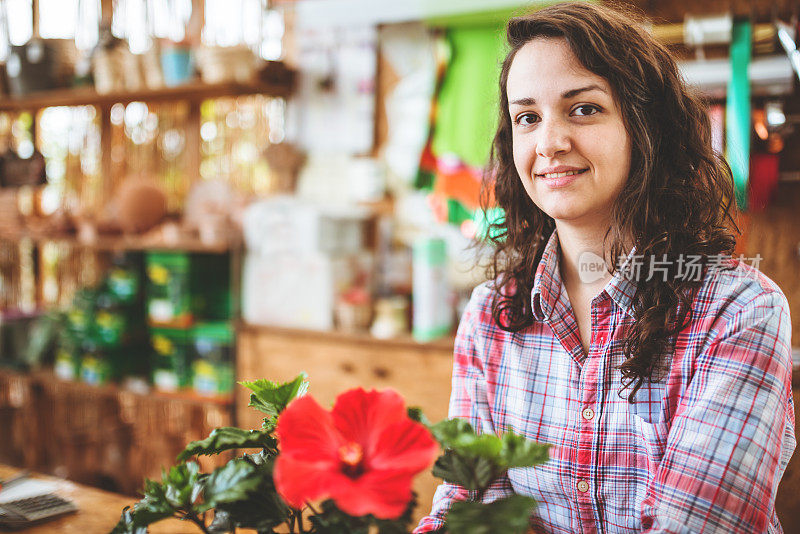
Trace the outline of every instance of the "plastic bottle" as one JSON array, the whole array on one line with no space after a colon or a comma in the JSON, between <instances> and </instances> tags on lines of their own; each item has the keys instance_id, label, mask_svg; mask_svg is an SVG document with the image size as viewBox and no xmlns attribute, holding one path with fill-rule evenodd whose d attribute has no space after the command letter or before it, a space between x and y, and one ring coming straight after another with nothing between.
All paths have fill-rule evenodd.
<instances>
[{"instance_id":1,"label":"plastic bottle","mask_svg":"<svg viewBox=\"0 0 800 534\"><path fill-rule=\"evenodd\" d=\"M412 331L414 339L420 342L427 342L447 335L451 331L453 314L450 299L450 288L448 283L446 270L447 264L446 245L443 239L427 237L419 239L413 244L413 300Z\"/></svg>"}]
</instances>

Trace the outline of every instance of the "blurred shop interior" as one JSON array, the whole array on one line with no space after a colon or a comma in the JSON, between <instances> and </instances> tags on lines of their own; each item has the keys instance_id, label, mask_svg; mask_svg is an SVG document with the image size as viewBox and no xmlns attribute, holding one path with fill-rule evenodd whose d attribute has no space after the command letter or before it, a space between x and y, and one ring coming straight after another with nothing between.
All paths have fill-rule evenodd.
<instances>
[{"instance_id":1,"label":"blurred shop interior","mask_svg":"<svg viewBox=\"0 0 800 534\"><path fill-rule=\"evenodd\" d=\"M347 387L393 387L435 421L446 417L455 326L474 286L484 280L486 249L470 245L497 213L478 210L482 167L486 163L497 114L497 76L504 49L502 28L507 17L542 4L515 0L396 2L373 0L0 0L0 447L0 462L135 496L145 477L157 478L189 441L201 439L219 425L258 426L261 418L247 408L248 396L237 380L286 380L307 371L315 397L326 403ZM715 147L731 161L736 181L741 234L737 250L780 285L793 309L793 345L800 346L800 55L797 49L799 4L786 1L637 1L633 2L651 20L650 30L680 56L683 76L708 98ZM783 525L799 524L800 463L795 459L788 467L777 497ZM435 484L431 476L419 499L428 504Z\"/></svg>"}]
</instances>

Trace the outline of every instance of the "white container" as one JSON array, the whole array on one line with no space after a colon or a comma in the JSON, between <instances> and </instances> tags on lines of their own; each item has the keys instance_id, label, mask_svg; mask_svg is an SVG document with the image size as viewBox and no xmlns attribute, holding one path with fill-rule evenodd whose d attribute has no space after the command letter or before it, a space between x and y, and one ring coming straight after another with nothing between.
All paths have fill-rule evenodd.
<instances>
[{"instance_id":1,"label":"white container","mask_svg":"<svg viewBox=\"0 0 800 534\"><path fill-rule=\"evenodd\" d=\"M249 251L265 254L286 252L307 253L322 253L340 255L357 253L363 250L364 235L363 228L368 212L356 206L336 209L322 207L288 196L281 196L253 203L246 209L243 220L245 242Z\"/></svg>"},{"instance_id":2,"label":"white container","mask_svg":"<svg viewBox=\"0 0 800 534\"><path fill-rule=\"evenodd\" d=\"M372 268L372 257L367 253L352 255L335 256L319 253L307 253L301 254L286 252L263 254L248 252L244 258L242 289L242 314L245 321L250 324L279 326L319 330L330 330L334 328L334 311L339 296L357 283L369 285Z\"/></svg>"},{"instance_id":3,"label":"white container","mask_svg":"<svg viewBox=\"0 0 800 534\"><path fill-rule=\"evenodd\" d=\"M422 238L414 242L413 249L413 312L412 319L413 323L412 334L416 341L425 342L446 336L452 328L453 313L451 302L451 292L447 275L447 258L445 241L439 238Z\"/></svg>"}]
</instances>

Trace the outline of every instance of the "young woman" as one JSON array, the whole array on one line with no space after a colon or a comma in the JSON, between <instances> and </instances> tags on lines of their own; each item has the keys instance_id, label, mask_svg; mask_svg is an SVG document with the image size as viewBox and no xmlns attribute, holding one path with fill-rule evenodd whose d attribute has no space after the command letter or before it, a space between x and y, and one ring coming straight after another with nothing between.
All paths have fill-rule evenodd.
<instances>
[{"instance_id":1,"label":"young woman","mask_svg":"<svg viewBox=\"0 0 800 534\"><path fill-rule=\"evenodd\" d=\"M550 462L532 469L512 469L482 497L489 502L516 493L533 496L539 503L532 516L533 529L546 533L665 532L782 533L774 508L777 486L796 445L791 384L790 318L787 300L776 284L745 262L731 257L736 242L730 232L733 192L730 168L712 151L709 121L702 105L683 84L671 54L626 14L593 3L559 4L510 21L506 30L510 48L500 76L500 122L494 141L488 182L506 217L496 228L493 280L477 287L463 316L456 339L450 416L468 419L479 432L514 432L552 446ZM441 529L452 501L477 498L458 486L443 484L436 494L431 515L423 519L416 533Z\"/></svg>"}]
</instances>

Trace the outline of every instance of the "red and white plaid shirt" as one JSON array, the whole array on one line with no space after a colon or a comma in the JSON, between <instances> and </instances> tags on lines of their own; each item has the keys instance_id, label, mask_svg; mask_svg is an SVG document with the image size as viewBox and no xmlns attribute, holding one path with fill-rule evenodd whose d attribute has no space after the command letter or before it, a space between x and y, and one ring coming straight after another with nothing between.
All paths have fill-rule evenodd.
<instances>
[{"instance_id":1,"label":"red and white plaid shirt","mask_svg":"<svg viewBox=\"0 0 800 534\"><path fill-rule=\"evenodd\" d=\"M617 273L591 304L591 339L589 355L584 353L572 309L558 271L559 244L554 231L539 264L532 292L534 324L513 334L496 327L491 316L492 291L488 282L476 288L461 320L455 346L450 416L469 420L480 433L514 432L539 442L552 444L550 462L534 468L512 469L486 492L483 501L492 501L514 493L532 496L539 502L532 516L533 529L550 534L642 532L663 533L782 533L774 507L777 487L796 445L791 380L791 326L787 299L774 282L740 260L732 271L710 269L693 303L692 323L678 336L667 380L650 384L645 380L633 405L618 396L624 328L632 323L633 282ZM452 502L476 497L461 487L443 483L437 490L431 515L423 519L414 533L433 531L443 526L443 519Z\"/></svg>"}]
</instances>

